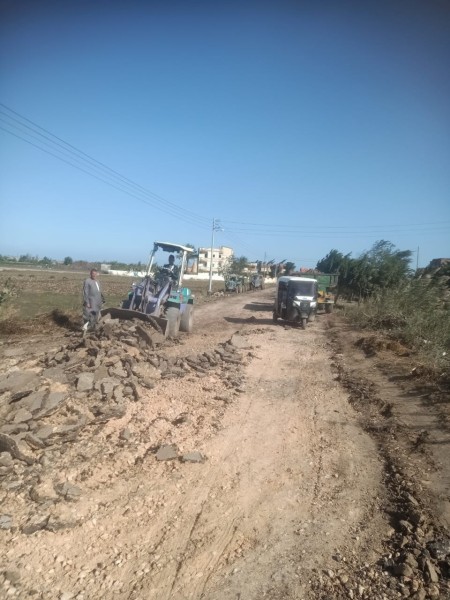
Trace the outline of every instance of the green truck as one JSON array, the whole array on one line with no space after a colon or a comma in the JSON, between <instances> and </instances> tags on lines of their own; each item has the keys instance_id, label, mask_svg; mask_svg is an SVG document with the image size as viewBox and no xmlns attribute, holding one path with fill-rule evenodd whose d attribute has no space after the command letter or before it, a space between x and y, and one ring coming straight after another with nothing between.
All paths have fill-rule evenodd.
<instances>
[{"instance_id":1,"label":"green truck","mask_svg":"<svg viewBox=\"0 0 450 600\"><path fill-rule=\"evenodd\" d=\"M317 307L319 310L323 310L327 313L332 313L335 302L335 298L338 282L338 274L331 274L315 273L314 276L318 283L318 303Z\"/></svg>"}]
</instances>

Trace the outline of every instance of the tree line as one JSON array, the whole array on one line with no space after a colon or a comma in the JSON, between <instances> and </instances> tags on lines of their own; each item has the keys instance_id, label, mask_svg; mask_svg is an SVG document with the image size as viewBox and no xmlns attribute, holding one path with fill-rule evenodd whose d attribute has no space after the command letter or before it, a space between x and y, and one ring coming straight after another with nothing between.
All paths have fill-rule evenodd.
<instances>
[{"instance_id":1,"label":"tree line","mask_svg":"<svg viewBox=\"0 0 450 600\"><path fill-rule=\"evenodd\" d=\"M13 264L30 265L49 268L62 265L76 269L81 269L98 268L101 263L93 261L75 260L69 256L65 257L62 262L45 256L42 258L28 254L24 254L17 258L5 255L0 255L0 263L7 264ZM140 271L145 269L145 265L140 262L136 263L126 263L118 261L102 261L109 265L111 269L115 270Z\"/></svg>"},{"instance_id":2,"label":"tree line","mask_svg":"<svg viewBox=\"0 0 450 600\"><path fill-rule=\"evenodd\" d=\"M415 272L411 269L412 250L399 250L390 241L380 240L375 243L370 250L366 251L356 258L351 258L351 253L345 254L333 248L326 256L317 262L316 269L323 273L337 273L339 277L337 289L337 295L346 297L350 299L357 299L361 300L369 297L376 292L382 292L399 284L406 279L411 278Z\"/></svg>"}]
</instances>

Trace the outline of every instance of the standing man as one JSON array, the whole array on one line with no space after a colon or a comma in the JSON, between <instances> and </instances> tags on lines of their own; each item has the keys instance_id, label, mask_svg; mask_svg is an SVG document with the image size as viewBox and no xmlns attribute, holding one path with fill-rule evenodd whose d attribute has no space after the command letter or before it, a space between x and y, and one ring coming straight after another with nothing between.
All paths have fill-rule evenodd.
<instances>
[{"instance_id":1,"label":"standing man","mask_svg":"<svg viewBox=\"0 0 450 600\"><path fill-rule=\"evenodd\" d=\"M94 330L100 318L100 313L101 307L104 302L104 298L100 288L99 282L97 280L98 272L95 268L90 271L90 277L85 280L83 286L83 316L84 322L83 329L84 333L89 328Z\"/></svg>"}]
</instances>

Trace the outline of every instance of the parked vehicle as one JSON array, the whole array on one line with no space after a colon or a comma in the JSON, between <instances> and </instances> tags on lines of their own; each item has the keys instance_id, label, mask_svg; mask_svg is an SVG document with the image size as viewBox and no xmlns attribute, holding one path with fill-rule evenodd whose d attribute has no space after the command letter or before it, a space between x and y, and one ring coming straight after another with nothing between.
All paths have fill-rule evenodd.
<instances>
[{"instance_id":1,"label":"parked vehicle","mask_svg":"<svg viewBox=\"0 0 450 600\"><path fill-rule=\"evenodd\" d=\"M338 282L338 274L318 274L314 276L318 282L318 310L322 309L327 313L332 313L335 302L335 292Z\"/></svg>"},{"instance_id":2,"label":"parked vehicle","mask_svg":"<svg viewBox=\"0 0 450 600\"><path fill-rule=\"evenodd\" d=\"M259 289L263 290L264 288L264 278L262 275L258 274L254 274L251 278L249 288L250 286L250 290L254 290Z\"/></svg>"},{"instance_id":3,"label":"parked vehicle","mask_svg":"<svg viewBox=\"0 0 450 600\"><path fill-rule=\"evenodd\" d=\"M314 321L317 309L318 285L317 279L291 276L283 276L278 279L277 283L275 300L273 312L273 319L275 322L280 318L289 322L300 323L304 330L308 322Z\"/></svg>"},{"instance_id":4,"label":"parked vehicle","mask_svg":"<svg viewBox=\"0 0 450 600\"><path fill-rule=\"evenodd\" d=\"M240 276L241 282L241 290L242 292L246 292L249 291L250 287L250 277L247 275L242 275Z\"/></svg>"},{"instance_id":5,"label":"parked vehicle","mask_svg":"<svg viewBox=\"0 0 450 600\"><path fill-rule=\"evenodd\" d=\"M137 318L151 323L155 328L161 330L167 337L176 337L179 331L191 332L193 328L193 308L194 298L189 288L181 286L186 268L188 255L192 252L192 248L166 242L154 242L145 277L138 284L134 283L127 297L122 303L120 308L109 308L102 311L102 315L110 314L112 318L128 319ZM155 255L160 250L173 256L163 267L157 267L155 261Z\"/></svg>"},{"instance_id":6,"label":"parked vehicle","mask_svg":"<svg viewBox=\"0 0 450 600\"><path fill-rule=\"evenodd\" d=\"M230 274L225 280L225 292L231 292L240 293L245 290L243 290L243 285L242 278L235 274Z\"/></svg>"}]
</instances>

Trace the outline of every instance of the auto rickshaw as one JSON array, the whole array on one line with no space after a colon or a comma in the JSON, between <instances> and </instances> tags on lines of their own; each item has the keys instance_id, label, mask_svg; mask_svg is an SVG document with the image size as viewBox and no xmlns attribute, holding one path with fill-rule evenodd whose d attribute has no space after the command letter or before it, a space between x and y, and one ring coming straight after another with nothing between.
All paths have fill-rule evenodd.
<instances>
[{"instance_id":1,"label":"auto rickshaw","mask_svg":"<svg viewBox=\"0 0 450 600\"><path fill-rule=\"evenodd\" d=\"M273 320L276 322L279 318L289 322L299 323L304 330L309 322L314 321L316 315L317 307L318 284L317 279L291 276L283 276L278 279L277 283L275 301L273 312Z\"/></svg>"}]
</instances>

